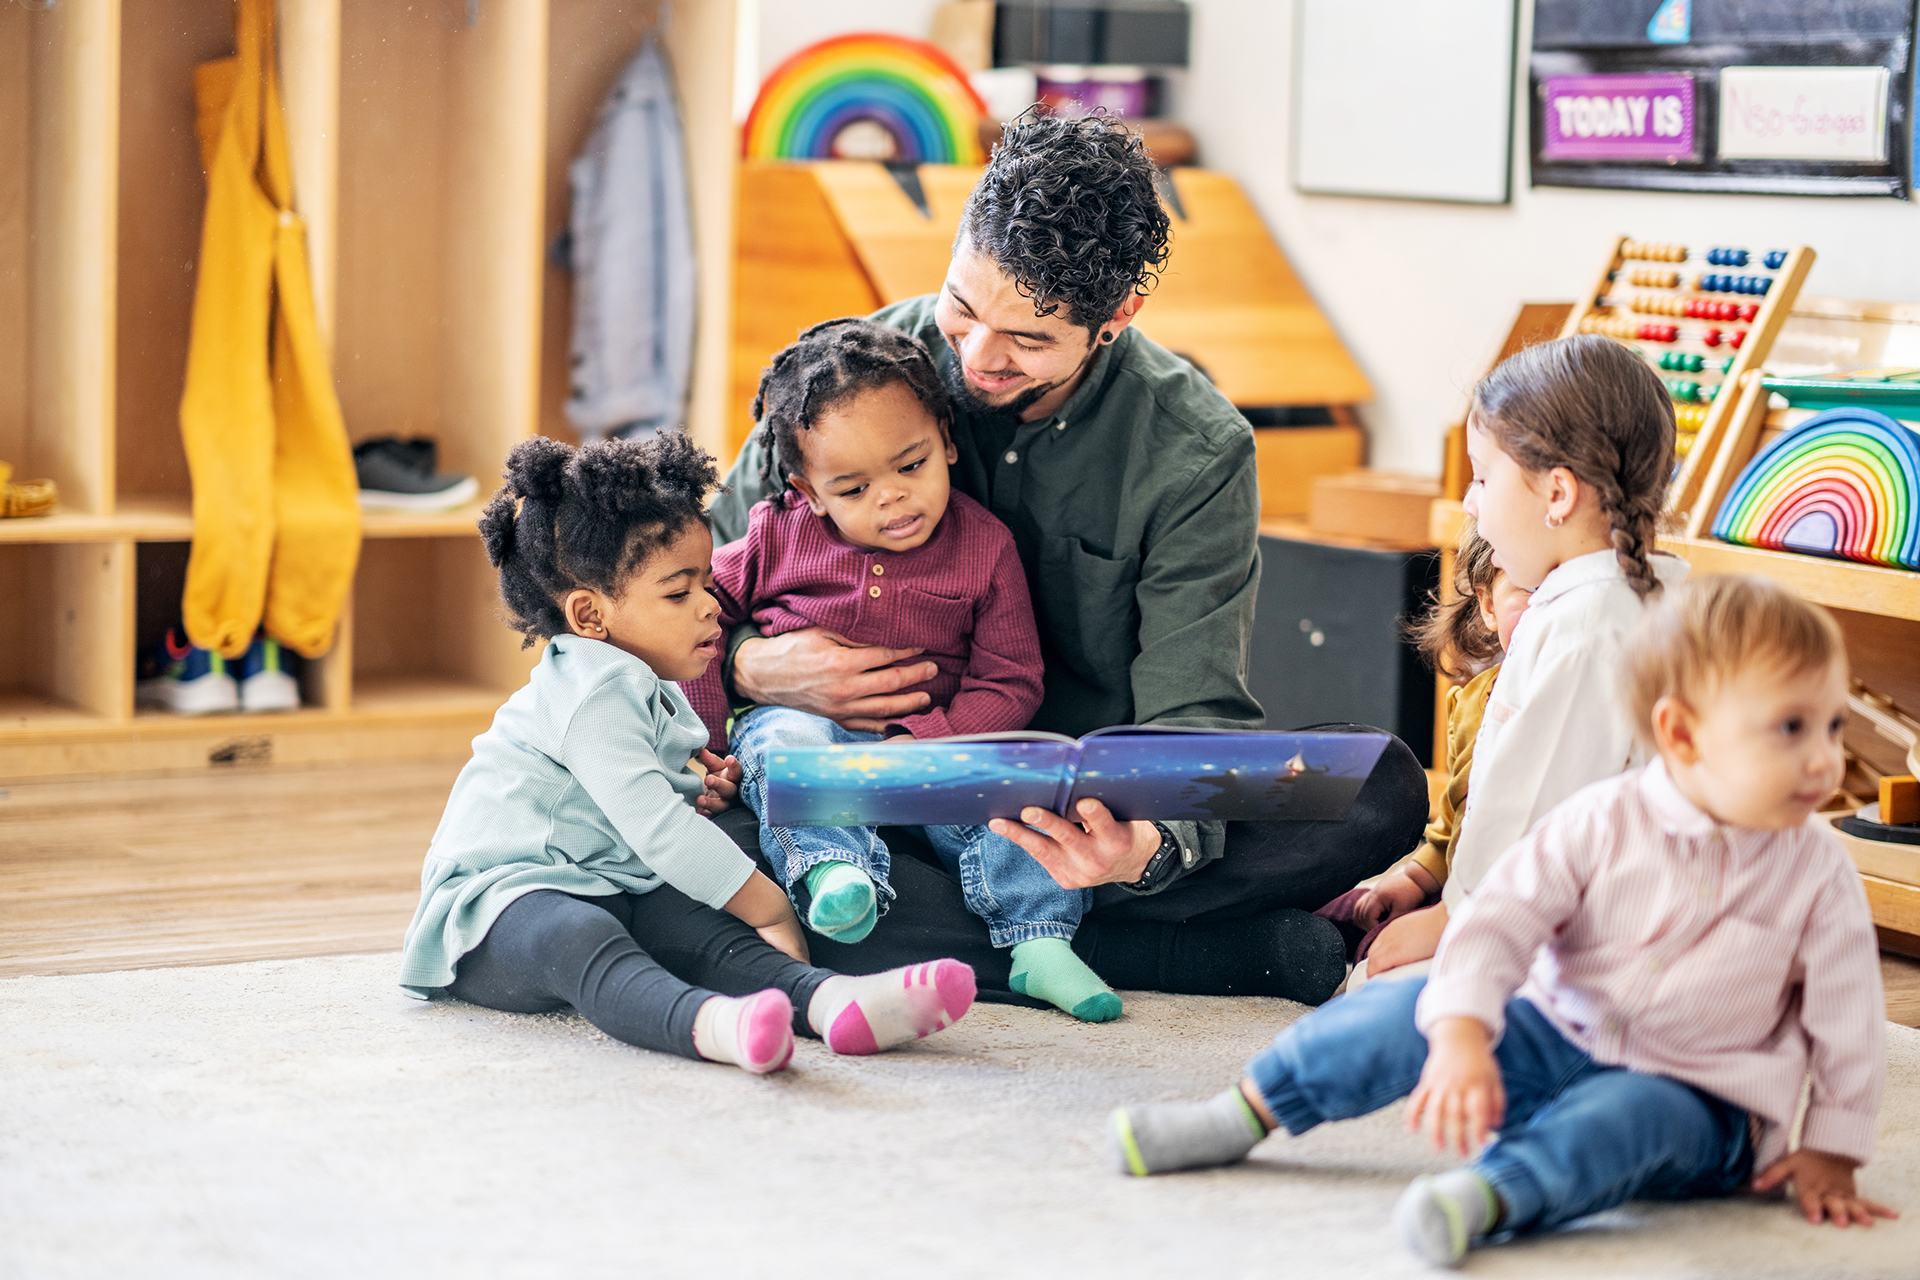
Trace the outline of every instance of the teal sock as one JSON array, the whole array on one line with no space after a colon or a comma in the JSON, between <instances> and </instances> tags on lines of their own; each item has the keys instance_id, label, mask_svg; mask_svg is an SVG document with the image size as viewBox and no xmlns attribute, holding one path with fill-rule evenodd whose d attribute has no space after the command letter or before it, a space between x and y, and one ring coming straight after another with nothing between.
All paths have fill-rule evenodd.
<instances>
[{"instance_id":1,"label":"teal sock","mask_svg":"<svg viewBox=\"0 0 1920 1280\"><path fill-rule=\"evenodd\" d=\"M835 860L818 863L806 873L805 879L812 901L808 914L808 925L822 935L843 943L857 943L869 934L877 921L877 901L874 883L864 871L850 863Z\"/></svg>"},{"instance_id":2,"label":"teal sock","mask_svg":"<svg viewBox=\"0 0 1920 1280\"><path fill-rule=\"evenodd\" d=\"M1067 939L1045 936L1015 945L1012 950L1012 973L1010 984L1014 991L1046 1001L1086 1022L1114 1021L1122 1012L1122 1001L1073 951Z\"/></svg>"}]
</instances>

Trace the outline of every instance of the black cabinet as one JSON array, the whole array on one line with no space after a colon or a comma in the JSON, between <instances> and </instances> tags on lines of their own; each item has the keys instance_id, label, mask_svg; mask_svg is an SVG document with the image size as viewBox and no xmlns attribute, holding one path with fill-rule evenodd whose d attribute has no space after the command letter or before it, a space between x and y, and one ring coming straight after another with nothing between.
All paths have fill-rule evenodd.
<instances>
[{"instance_id":1,"label":"black cabinet","mask_svg":"<svg viewBox=\"0 0 1920 1280\"><path fill-rule=\"evenodd\" d=\"M1268 728L1287 729L1329 722L1357 722L1388 729L1405 741L1424 766L1432 767L1434 678L1404 634L1404 622L1422 609L1437 585L1439 558L1437 552L1376 549L1278 537L1261 536L1262 575L1249 666L1249 687L1264 709Z\"/></svg>"}]
</instances>

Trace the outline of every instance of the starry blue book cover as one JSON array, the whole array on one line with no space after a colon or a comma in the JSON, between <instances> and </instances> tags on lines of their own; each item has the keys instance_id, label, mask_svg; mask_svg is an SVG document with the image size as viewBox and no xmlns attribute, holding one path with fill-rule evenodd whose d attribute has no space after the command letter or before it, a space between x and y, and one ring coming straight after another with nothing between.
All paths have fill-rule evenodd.
<instances>
[{"instance_id":1,"label":"starry blue book cover","mask_svg":"<svg viewBox=\"0 0 1920 1280\"><path fill-rule=\"evenodd\" d=\"M767 821L784 826L975 825L994 817L1015 818L1029 805L1067 814L1082 797L1101 800L1120 820L1339 820L1358 793L1389 740L1385 733L1299 733L1120 726L1075 739L1040 733L987 734L922 741L899 737L881 742L776 750L767 759Z\"/></svg>"}]
</instances>

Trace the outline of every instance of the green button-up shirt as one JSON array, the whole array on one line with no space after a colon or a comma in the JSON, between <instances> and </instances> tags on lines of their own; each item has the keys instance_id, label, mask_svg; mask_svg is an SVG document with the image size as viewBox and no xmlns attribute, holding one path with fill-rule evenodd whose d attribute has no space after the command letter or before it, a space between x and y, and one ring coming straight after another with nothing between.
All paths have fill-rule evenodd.
<instances>
[{"instance_id":1,"label":"green button-up shirt","mask_svg":"<svg viewBox=\"0 0 1920 1280\"><path fill-rule=\"evenodd\" d=\"M1011 428L956 412L954 485L985 506L1012 530L1033 598L1045 665L1045 697L1030 727L1076 736L1102 726L1132 723L1259 729L1265 718L1245 682L1259 575L1257 532L1259 506L1252 431L1246 421L1192 365L1130 327L1097 353L1082 383L1056 415ZM759 480L762 450L750 440L726 481L732 490L713 502L715 540L723 543L745 535L749 507L767 495ZM946 373L956 358L935 325L933 295L884 307L873 318L919 336ZM1218 857L1222 836L1218 824L1168 824L1183 843L1185 871Z\"/></svg>"}]
</instances>

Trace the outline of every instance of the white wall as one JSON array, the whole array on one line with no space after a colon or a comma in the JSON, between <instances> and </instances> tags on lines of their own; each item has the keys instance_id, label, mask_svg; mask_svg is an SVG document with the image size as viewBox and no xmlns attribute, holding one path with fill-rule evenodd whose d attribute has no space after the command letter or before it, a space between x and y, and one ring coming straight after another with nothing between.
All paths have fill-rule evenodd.
<instances>
[{"instance_id":1,"label":"white wall","mask_svg":"<svg viewBox=\"0 0 1920 1280\"><path fill-rule=\"evenodd\" d=\"M1193 0L1195 39L1180 117L1198 136L1201 163L1240 180L1310 289L1375 385L1378 399L1362 411L1371 433L1371 464L1392 469L1437 474L1441 434L1522 301L1570 300L1592 283L1612 236L1769 248L1805 242L1819 254L1806 287L1808 293L1905 301L1920 300L1920 208L1896 200L1636 193L1527 187L1524 92L1532 3L1522 0L1512 205L1491 207L1301 195L1292 188L1290 162L1293 6L1290 0Z\"/></svg>"},{"instance_id":2,"label":"white wall","mask_svg":"<svg viewBox=\"0 0 1920 1280\"><path fill-rule=\"evenodd\" d=\"M933 13L940 0L738 0L743 5L758 8L757 71L761 79L788 56L808 45L831 36L870 31L885 32L925 40L931 31Z\"/></svg>"}]
</instances>

